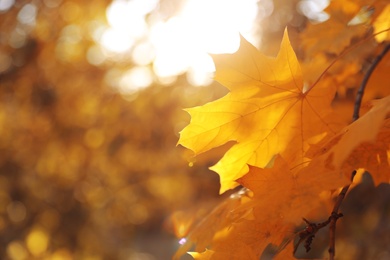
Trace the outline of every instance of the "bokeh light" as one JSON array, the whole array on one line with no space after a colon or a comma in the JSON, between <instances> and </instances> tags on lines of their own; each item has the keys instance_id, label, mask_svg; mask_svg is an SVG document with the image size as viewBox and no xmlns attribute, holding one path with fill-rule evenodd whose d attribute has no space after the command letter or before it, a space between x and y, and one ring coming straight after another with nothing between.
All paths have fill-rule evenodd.
<instances>
[{"instance_id":1,"label":"bokeh light","mask_svg":"<svg viewBox=\"0 0 390 260\"><path fill-rule=\"evenodd\" d=\"M257 12L257 1L237 1L233 0L225 1L193 1L191 0L186 2L181 11L175 16L164 22L159 22L152 26L151 31L151 41L155 49L156 57L154 63L154 70L157 76L162 78L176 75L192 70L190 83L196 85L206 85L210 84L210 75L214 71L214 67L210 63L211 59L204 57L210 53L232 53L239 47L239 32L250 38L253 27ZM222 3L225 8L220 8Z\"/></svg>"},{"instance_id":2,"label":"bokeh light","mask_svg":"<svg viewBox=\"0 0 390 260\"><path fill-rule=\"evenodd\" d=\"M7 205L7 211L9 219L14 222L19 222L24 220L26 216L26 208L23 203L16 201L14 201Z\"/></svg>"},{"instance_id":3,"label":"bokeh light","mask_svg":"<svg viewBox=\"0 0 390 260\"><path fill-rule=\"evenodd\" d=\"M152 81L144 80L150 84L156 81L163 84L172 84L178 75L188 72L189 83L195 86L202 86L211 84L212 73L215 69L208 53L230 53L235 51L239 44L239 33L243 34L255 43L259 43L260 38L256 38L253 30L258 10L258 0L241 1L235 0L222 1L218 0L208 1L203 0L199 1L188 0L182 3L182 8L169 19L156 15L155 11L158 6L158 1L153 0L147 1L117 1L112 2L107 9L106 15L109 27L104 28L100 27L94 31L95 39L104 48L106 56L113 59L122 59L130 55L133 61L139 65L153 64L153 72L157 78ZM88 59L91 64L98 65L102 63L104 59L100 56L97 47L89 50ZM133 84L132 91L137 88L137 84ZM145 84L138 84L139 88L143 88ZM121 86L121 92L126 93ZM221 4L225 8L220 8Z\"/></svg>"},{"instance_id":4,"label":"bokeh light","mask_svg":"<svg viewBox=\"0 0 390 260\"><path fill-rule=\"evenodd\" d=\"M13 0L0 0L0 12L4 12L11 8L14 5L15 1Z\"/></svg>"},{"instance_id":5,"label":"bokeh light","mask_svg":"<svg viewBox=\"0 0 390 260\"><path fill-rule=\"evenodd\" d=\"M299 11L300 11L307 17L312 21L317 22L321 22L326 21L329 17L329 15L323 10L329 5L330 1L328 0L303 0L298 3L297 7Z\"/></svg>"},{"instance_id":6,"label":"bokeh light","mask_svg":"<svg viewBox=\"0 0 390 260\"><path fill-rule=\"evenodd\" d=\"M23 24L30 25L34 25L36 20L37 11L37 7L33 4L25 4L19 12L17 17L19 22Z\"/></svg>"},{"instance_id":7,"label":"bokeh light","mask_svg":"<svg viewBox=\"0 0 390 260\"><path fill-rule=\"evenodd\" d=\"M26 249L23 244L19 241L13 241L7 245L7 255L10 259L15 260L20 260L27 259L28 255L28 253Z\"/></svg>"},{"instance_id":8,"label":"bokeh light","mask_svg":"<svg viewBox=\"0 0 390 260\"><path fill-rule=\"evenodd\" d=\"M33 256L37 257L43 254L46 250L49 244L49 238L47 233L41 228L37 227L37 228L32 229L29 233L26 238L26 246Z\"/></svg>"}]
</instances>

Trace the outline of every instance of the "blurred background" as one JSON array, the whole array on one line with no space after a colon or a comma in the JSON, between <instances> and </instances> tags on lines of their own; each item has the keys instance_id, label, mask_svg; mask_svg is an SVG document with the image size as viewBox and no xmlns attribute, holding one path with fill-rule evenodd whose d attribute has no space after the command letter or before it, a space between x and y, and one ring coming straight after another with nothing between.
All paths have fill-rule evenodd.
<instances>
[{"instance_id":1,"label":"blurred background","mask_svg":"<svg viewBox=\"0 0 390 260\"><path fill-rule=\"evenodd\" d=\"M208 154L194 158L191 152L176 145L180 131L190 120L183 108L195 106L220 97L226 93L226 89L212 80L215 68L209 53L232 53L238 48L240 33L266 54L277 53L284 28L288 25L292 42L309 21L317 23L326 20L328 16L323 10L329 1L243 0L101 0L89 1L55 0L0 0L0 259L91 259L137 259L141 260L170 259L179 245L179 238L220 199L218 176L207 168L216 162L224 148L214 150Z\"/></svg>"}]
</instances>

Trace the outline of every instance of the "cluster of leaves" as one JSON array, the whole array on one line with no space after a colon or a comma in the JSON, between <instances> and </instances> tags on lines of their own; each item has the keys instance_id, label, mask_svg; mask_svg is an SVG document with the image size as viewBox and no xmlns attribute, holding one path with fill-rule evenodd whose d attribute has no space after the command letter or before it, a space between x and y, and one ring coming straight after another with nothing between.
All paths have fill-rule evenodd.
<instances>
[{"instance_id":1,"label":"cluster of leaves","mask_svg":"<svg viewBox=\"0 0 390 260\"><path fill-rule=\"evenodd\" d=\"M294 245L290 243L294 228L302 224L302 217L320 218L322 212L332 213L331 199L339 194L341 187L346 192L351 182L351 174L358 169L370 172L376 185L390 181L389 151L390 100L388 84L383 67L375 72L375 67L389 49L390 5L385 1L363 1L334 1L325 9L331 17L324 23L308 25L299 35L303 47L299 51L300 63L291 45L286 29L279 52L275 58L264 55L242 37L239 50L235 54L215 55L216 72L215 79L229 89L229 93L222 98L198 107L187 109L192 121L180 134L179 144L189 148L197 155L230 142L235 142L218 162L210 168L220 176L220 194L241 185L246 188L239 194L221 204L193 230L184 246L177 253L177 257L190 249L193 243L197 244L192 256L196 259L258 259L271 244L281 249L274 259L293 259ZM308 230L319 227L308 222L308 229L300 234L309 234L309 244L313 238ZM339 204L325 225L341 216L337 212ZM367 82L373 71L382 82L375 81ZM367 101L360 111L360 103L365 87L367 91L363 102ZM385 58L381 63L388 71L390 58Z\"/></svg>"}]
</instances>

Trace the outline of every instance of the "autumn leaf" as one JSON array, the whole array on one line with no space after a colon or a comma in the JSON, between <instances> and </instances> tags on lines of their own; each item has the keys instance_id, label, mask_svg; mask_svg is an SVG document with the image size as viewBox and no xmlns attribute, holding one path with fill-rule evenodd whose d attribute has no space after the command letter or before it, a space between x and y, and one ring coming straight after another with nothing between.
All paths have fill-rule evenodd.
<instances>
[{"instance_id":1,"label":"autumn leaf","mask_svg":"<svg viewBox=\"0 0 390 260\"><path fill-rule=\"evenodd\" d=\"M379 42L387 41L390 40L390 35L389 31L383 33L377 34L378 33L382 31L386 30L390 28L390 5L387 5L382 11L375 21L374 24L374 33L378 35L375 36L375 39Z\"/></svg>"},{"instance_id":2,"label":"autumn leaf","mask_svg":"<svg viewBox=\"0 0 390 260\"><path fill-rule=\"evenodd\" d=\"M277 155L273 167L262 169L255 167L250 167L250 171L244 176L238 180L239 183L253 191L255 203L254 206L254 214L257 219L262 218L273 219L281 216L289 222L298 225L301 221L303 216L308 212L315 207L318 202L318 196L322 191L336 189L348 184L349 180L345 177L330 171L325 168L321 169L308 166L298 170L290 169L286 161L281 157Z\"/></svg>"},{"instance_id":3,"label":"autumn leaf","mask_svg":"<svg viewBox=\"0 0 390 260\"><path fill-rule=\"evenodd\" d=\"M259 259L259 257L269 245L277 245L281 244L287 235L291 235L293 226L282 221L279 219L268 219L265 221L261 222L254 220L247 220L237 223L232 223L230 228L231 232L226 236L219 240L214 242L211 248L209 248L203 252L199 253L193 252L189 253L196 259Z\"/></svg>"},{"instance_id":4,"label":"autumn leaf","mask_svg":"<svg viewBox=\"0 0 390 260\"><path fill-rule=\"evenodd\" d=\"M239 183L253 191L254 195L252 205L255 222L268 222L271 220L277 220L279 225L285 225L298 226L302 220L302 216L307 216L310 212L318 206L321 192L337 189L346 185L351 181L343 175L341 175L335 170L330 170L326 168L318 168L314 165L308 164L306 167L300 168L295 167L290 169L283 157L277 156L272 168L261 169L256 167L250 167L250 171L244 176L238 180ZM276 234L270 233L268 240L273 238L272 245L280 246L285 239L293 237L291 230L278 230ZM292 258L292 250L290 250L291 257L285 259Z\"/></svg>"},{"instance_id":5,"label":"autumn leaf","mask_svg":"<svg viewBox=\"0 0 390 260\"><path fill-rule=\"evenodd\" d=\"M213 57L216 64L216 79L230 90L228 94L220 99L198 107L187 109L191 117L191 122L180 134L179 144L183 145L198 154L232 141L237 142L224 156L218 163L210 168L220 175L221 193L238 185L235 181L248 172L248 164L258 167L265 167L275 154L280 154L289 162L301 163L304 159L306 148L306 140L325 131L332 133L331 121L324 120L331 110L330 103L334 96L335 88L321 85L310 87L304 85L299 64L290 43L286 29L282 42L280 50L276 58L265 56L243 38L241 38L241 45L239 50L233 54L217 55Z\"/></svg>"},{"instance_id":6,"label":"autumn leaf","mask_svg":"<svg viewBox=\"0 0 390 260\"><path fill-rule=\"evenodd\" d=\"M229 241L234 242L235 238L238 239L248 245L257 256L260 256L269 245L274 245L274 246L282 244L286 236L293 234L293 226L279 217L274 219L268 218L248 220L238 223L234 225L234 232L225 240Z\"/></svg>"},{"instance_id":7,"label":"autumn leaf","mask_svg":"<svg viewBox=\"0 0 390 260\"><path fill-rule=\"evenodd\" d=\"M325 143L319 143L312 146L308 153L311 157L318 157L314 160L320 161L322 164L326 164L329 169L333 167L339 169L356 148L363 143L367 143L366 146L375 141L379 133L387 115L390 111L390 96L379 100L372 101L373 107L365 114L357 120L343 129L339 133ZM364 168L368 169L376 165L377 163L368 158L370 156L370 152L364 152L364 146L359 148L361 149L361 154L354 154L352 158L359 158L352 163L350 158L349 164L353 163L353 167L348 169L350 170L344 174L350 174L351 169ZM384 135L376 144L376 147L388 147L382 143L385 137ZM385 148L381 149L377 148L371 152L385 149L382 153L388 154L387 153ZM369 160L374 164L366 164Z\"/></svg>"},{"instance_id":8,"label":"autumn leaf","mask_svg":"<svg viewBox=\"0 0 390 260\"><path fill-rule=\"evenodd\" d=\"M371 76L367 84L366 89L364 93L363 101L362 102L366 103L366 102L371 100L385 97L389 95L390 95L390 82L388 81L384 81L383 79L387 77L388 77L388 73L390 66L390 56L386 55L377 66Z\"/></svg>"},{"instance_id":9,"label":"autumn leaf","mask_svg":"<svg viewBox=\"0 0 390 260\"><path fill-rule=\"evenodd\" d=\"M382 183L389 183L390 179L390 165L388 155L390 152L390 119L386 119L381 127L376 139L374 142L362 142L359 146L355 148L345 161L342 166L343 172L347 173L357 168L362 168L369 172L372 176L375 184L378 185Z\"/></svg>"},{"instance_id":10,"label":"autumn leaf","mask_svg":"<svg viewBox=\"0 0 390 260\"><path fill-rule=\"evenodd\" d=\"M343 215L339 212L341 203L351 184L351 174L361 169L370 172L376 184L390 181L389 141L390 131L390 97L374 101L370 110L354 122L343 128L339 124L340 114L347 114L350 121L355 107L359 106L354 93L361 82L366 62L372 58L374 48L379 46L371 34L371 21L381 21L383 8L375 9L385 1L377 1L370 6L364 0L348 1L333 1L326 10L332 16L327 22L307 26L301 35L303 42L302 55L304 62L299 65L286 30L277 57L265 56L243 38L239 49L235 54L213 55L216 66L215 79L230 91L227 95L217 100L198 107L187 109L192 121L180 134L179 144L191 149L197 155L228 143L234 143L219 162L210 168L220 175L221 193L240 184L254 193L247 201L233 204L214 214L198 227L192 240L203 245L190 254L196 259L260 259L270 247L279 250L275 259L293 259L295 246L291 243L294 237L311 232L303 246L308 250L315 233L321 228L330 225L330 233L335 234L335 222ZM319 222L305 221L308 226L301 231L293 230L302 224L302 218L316 217ZM329 252L334 252L334 238L331 234ZM332 111L331 102L338 111L337 117ZM383 82L378 82L378 88L384 88ZM349 22L354 17L359 18L357 22ZM232 215L239 216L230 221ZM229 215L223 210L229 209Z\"/></svg>"},{"instance_id":11,"label":"autumn leaf","mask_svg":"<svg viewBox=\"0 0 390 260\"><path fill-rule=\"evenodd\" d=\"M200 251L207 247L212 245L220 237L230 232L229 228L232 223L245 216L245 212L236 210L241 205L245 205L248 201L250 195L247 190L241 190L231 195L231 196L224 200L217 206L199 223L195 226L184 240L185 242L175 254L174 259L178 259L190 249L195 243L196 245L195 250ZM210 252L206 252L202 257L212 253ZM216 237L217 232L219 235Z\"/></svg>"},{"instance_id":12,"label":"autumn leaf","mask_svg":"<svg viewBox=\"0 0 390 260\"><path fill-rule=\"evenodd\" d=\"M273 258L275 260L287 260L296 259L293 254L294 249L294 245L293 243L289 243L286 247Z\"/></svg>"}]
</instances>

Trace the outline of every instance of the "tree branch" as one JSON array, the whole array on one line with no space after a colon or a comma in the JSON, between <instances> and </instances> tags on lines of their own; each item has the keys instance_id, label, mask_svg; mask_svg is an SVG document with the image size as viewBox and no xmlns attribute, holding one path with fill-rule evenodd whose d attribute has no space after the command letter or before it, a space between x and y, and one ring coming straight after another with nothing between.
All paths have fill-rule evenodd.
<instances>
[{"instance_id":1,"label":"tree branch","mask_svg":"<svg viewBox=\"0 0 390 260\"><path fill-rule=\"evenodd\" d=\"M342 214L338 212L342 202L351 184L345 186L344 186L341 191L337 198L330 217L329 218L329 229L330 239L328 253L329 251L329 258L330 260L334 260L335 252L335 243L336 223L338 219L338 218L342 216ZM355 169L352 173L351 178L351 182L352 184L354 178L356 174L356 170Z\"/></svg>"},{"instance_id":2,"label":"tree branch","mask_svg":"<svg viewBox=\"0 0 390 260\"><path fill-rule=\"evenodd\" d=\"M336 223L339 218L343 216L343 214L339 213L339 209L351 185L356 174L356 170L354 170L351 175L351 183L343 187L337 198L331 214L327 220L321 223L316 224L309 221L303 218L307 225L306 228L298 233L300 238L297 244L294 245L294 254L301 243L305 241L306 252L310 251L310 247L316 233L325 226L329 225L329 232L330 238L328 251L330 260L334 260L335 254ZM370 77L377 66L382 59L390 49L390 44L386 44L384 48L380 54L376 57L366 73L360 86L357 93L354 106L353 121L356 121L359 117L359 113L361 105L362 100L366 86Z\"/></svg>"},{"instance_id":3,"label":"tree branch","mask_svg":"<svg viewBox=\"0 0 390 260\"><path fill-rule=\"evenodd\" d=\"M359 114L362 100L366 86L373 72L379 63L386 54L390 49L390 45L388 42L385 46L381 53L375 58L366 73L357 92L355 100L353 116L353 121L355 121L359 118ZM337 198L333 209L330 217L329 218L330 221L329 226L329 231L330 239L328 253L329 251L329 259L334 260L335 254L335 243L336 225L337 219L343 214L338 213L339 209L344 198L351 184L350 184L344 187L343 188ZM351 182L352 184L354 178L356 174L356 170L353 170L351 178Z\"/></svg>"},{"instance_id":4,"label":"tree branch","mask_svg":"<svg viewBox=\"0 0 390 260\"><path fill-rule=\"evenodd\" d=\"M386 54L390 49L390 45L389 43L385 45L385 46L381 53L374 59L366 74L365 75L356 95L355 104L354 103L353 121L357 120L359 117L359 113L363 96L364 94L365 88L368 82L371 75L379 63Z\"/></svg>"}]
</instances>

